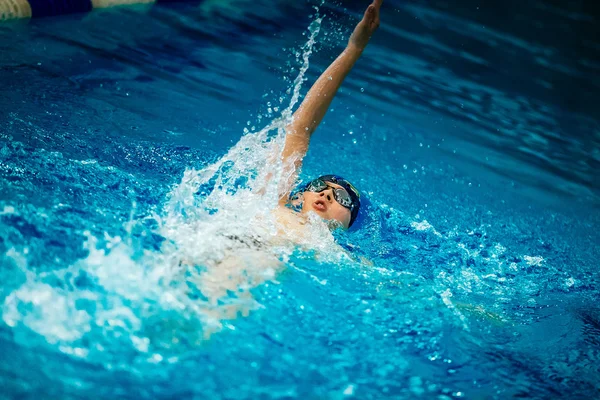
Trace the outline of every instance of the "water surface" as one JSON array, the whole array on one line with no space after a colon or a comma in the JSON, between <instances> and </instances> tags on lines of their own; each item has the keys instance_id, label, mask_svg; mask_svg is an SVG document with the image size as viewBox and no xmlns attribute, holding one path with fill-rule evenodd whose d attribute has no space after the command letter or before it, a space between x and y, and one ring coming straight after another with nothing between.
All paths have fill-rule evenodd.
<instances>
[{"instance_id":1,"label":"water surface","mask_svg":"<svg viewBox=\"0 0 600 400\"><path fill-rule=\"evenodd\" d=\"M251 300L228 299L251 310L248 317L212 319L201 293L194 291L198 270L177 268L184 255L200 267L229 244L220 233L248 229L244 215L261 212L255 196L237 187L245 170L251 178L265 168L259 157L278 139L275 131L263 132L289 106L303 62L310 62L301 94L341 49L364 3L324 4L315 10L310 3L232 1L107 10L90 14L6 24L0 27L1 96L0 205L2 383L4 398L400 398L594 397L598 394L600 317L597 310L600 134L595 104L599 88L595 15L582 8L557 9L542 3L481 9L474 4L450 9L442 4L385 2L380 30L349 77L312 142L301 179L334 172L348 178L369 198L361 228L329 235L319 230L312 247L275 249L287 267L274 278L250 289ZM311 33L317 38L314 47L306 46ZM244 134L247 146L233 147ZM209 166L221 166L214 176Z\"/></svg>"}]
</instances>

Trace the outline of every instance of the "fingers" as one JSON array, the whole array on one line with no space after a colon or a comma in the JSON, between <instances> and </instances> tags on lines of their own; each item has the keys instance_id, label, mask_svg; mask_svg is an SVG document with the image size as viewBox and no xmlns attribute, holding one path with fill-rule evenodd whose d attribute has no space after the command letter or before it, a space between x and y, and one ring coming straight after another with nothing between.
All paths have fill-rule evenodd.
<instances>
[{"instance_id":1,"label":"fingers","mask_svg":"<svg viewBox=\"0 0 600 400\"><path fill-rule=\"evenodd\" d=\"M373 4L369 5L365 13L365 17L373 18L377 18L378 20L379 12L380 8L383 2L383 0L373 0Z\"/></svg>"},{"instance_id":2,"label":"fingers","mask_svg":"<svg viewBox=\"0 0 600 400\"><path fill-rule=\"evenodd\" d=\"M379 25L379 10L383 1L384 0L373 0L373 3L369 5L364 14L363 21L366 22L370 30L378 29Z\"/></svg>"},{"instance_id":3,"label":"fingers","mask_svg":"<svg viewBox=\"0 0 600 400\"><path fill-rule=\"evenodd\" d=\"M379 27L380 23L379 18L379 14L380 8L383 2L383 0L374 0L371 6L374 10L373 13L375 17L375 19L373 25L373 29L377 29Z\"/></svg>"}]
</instances>

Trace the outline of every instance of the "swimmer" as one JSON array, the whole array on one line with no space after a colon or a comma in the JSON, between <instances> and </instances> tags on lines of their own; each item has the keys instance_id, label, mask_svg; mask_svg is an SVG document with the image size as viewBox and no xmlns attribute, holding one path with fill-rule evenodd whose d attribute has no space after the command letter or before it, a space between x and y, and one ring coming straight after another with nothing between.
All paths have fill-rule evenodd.
<instances>
[{"instance_id":1,"label":"swimmer","mask_svg":"<svg viewBox=\"0 0 600 400\"><path fill-rule=\"evenodd\" d=\"M355 28L344 51L336 59L321 75L313 85L298 109L293 115L292 121L286 128L285 144L282 153L284 175L291 177L288 182L294 183L303 160L308 150L310 139L325 115L331 102L344 80L364 51L371 37L379 26L380 21L379 17L382 0L375 0L367 8L362 19ZM332 228L340 227L347 230L356 220L360 207L360 193L349 181L337 175L324 175L314 180L304 187L302 191L294 196L290 197L291 190L287 190L279 202L279 206L275 212L280 223L294 234L302 234L305 217L308 212L314 212L323 219L330 222ZM298 207L301 214L291 212L289 205Z\"/></svg>"},{"instance_id":2,"label":"swimmer","mask_svg":"<svg viewBox=\"0 0 600 400\"><path fill-rule=\"evenodd\" d=\"M236 235L226 236L234 247L222 258L208 263L197 284L212 308L205 311L213 323L205 327L205 337L221 329L221 319L233 319L240 314L245 316L255 305L248 290L267 280L273 280L283 266L278 257L265 250L263 245L280 243L311 243L310 229L305 229L309 213L314 213L327 222L330 229L348 229L355 222L361 205L359 192L348 180L336 175L324 175L308 183L299 192L292 195L292 190L308 148L311 137L325 115L330 104L345 78L364 51L372 35L379 26L379 12L383 0L375 0L367 8L362 19L355 28L345 49L315 82L285 129L285 141L282 152L283 176L288 177L277 207L273 211L278 222L277 239L242 237Z\"/></svg>"}]
</instances>

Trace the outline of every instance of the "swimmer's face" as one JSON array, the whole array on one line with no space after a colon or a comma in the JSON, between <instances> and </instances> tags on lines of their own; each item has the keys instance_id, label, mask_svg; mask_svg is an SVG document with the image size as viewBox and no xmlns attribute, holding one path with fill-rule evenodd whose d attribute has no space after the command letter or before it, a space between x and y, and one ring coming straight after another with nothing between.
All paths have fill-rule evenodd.
<instances>
[{"instance_id":1,"label":"swimmer's face","mask_svg":"<svg viewBox=\"0 0 600 400\"><path fill-rule=\"evenodd\" d=\"M333 188L340 188L346 190L341 186L330 182L326 182L329 187L321 192L304 191L303 196L304 200L302 206L302 213L306 213L310 211L314 212L322 218L326 220L333 220L337 221L346 229L348 228L351 218L351 213L349 209L343 206L336 201L333 195Z\"/></svg>"}]
</instances>

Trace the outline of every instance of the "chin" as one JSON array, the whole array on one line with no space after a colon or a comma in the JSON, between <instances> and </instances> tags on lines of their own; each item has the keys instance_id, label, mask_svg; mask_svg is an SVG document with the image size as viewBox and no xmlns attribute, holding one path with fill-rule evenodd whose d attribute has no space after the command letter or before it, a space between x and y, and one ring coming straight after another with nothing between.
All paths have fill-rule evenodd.
<instances>
[{"instance_id":1,"label":"chin","mask_svg":"<svg viewBox=\"0 0 600 400\"><path fill-rule=\"evenodd\" d=\"M326 211L325 212L323 211L313 210L313 212L314 212L318 215L323 219L327 220L331 220L333 219L329 217Z\"/></svg>"}]
</instances>

